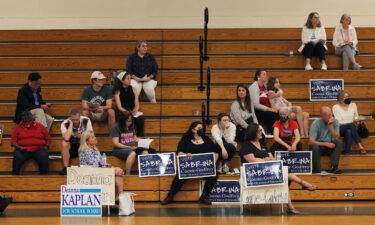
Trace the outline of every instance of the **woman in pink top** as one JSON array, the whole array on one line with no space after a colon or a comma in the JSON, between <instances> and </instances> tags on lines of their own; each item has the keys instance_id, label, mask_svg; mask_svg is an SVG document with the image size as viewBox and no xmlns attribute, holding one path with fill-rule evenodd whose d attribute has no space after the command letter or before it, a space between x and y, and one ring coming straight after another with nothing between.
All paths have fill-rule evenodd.
<instances>
[{"instance_id":1,"label":"woman in pink top","mask_svg":"<svg viewBox=\"0 0 375 225\"><path fill-rule=\"evenodd\" d=\"M349 66L349 62L353 64L353 69L359 70L362 66L356 62L355 58L357 47L358 41L355 28L351 24L351 17L347 14L343 14L340 20L340 25L336 27L333 37L333 41L332 42L335 47L335 54L342 57L343 70L348 70Z\"/></svg>"}]
</instances>

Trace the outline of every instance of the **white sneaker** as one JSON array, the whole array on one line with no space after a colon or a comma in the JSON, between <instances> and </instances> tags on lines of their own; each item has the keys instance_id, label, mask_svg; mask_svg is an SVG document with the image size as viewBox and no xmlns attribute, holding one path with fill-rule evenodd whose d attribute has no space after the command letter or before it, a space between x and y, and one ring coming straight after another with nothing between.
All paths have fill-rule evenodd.
<instances>
[{"instance_id":1,"label":"white sneaker","mask_svg":"<svg viewBox=\"0 0 375 225\"><path fill-rule=\"evenodd\" d=\"M321 70L327 70L327 66L325 63L323 65L322 63Z\"/></svg>"},{"instance_id":2,"label":"white sneaker","mask_svg":"<svg viewBox=\"0 0 375 225\"><path fill-rule=\"evenodd\" d=\"M222 163L220 160L217 165L217 173L222 174L223 172L223 168Z\"/></svg>"},{"instance_id":3,"label":"white sneaker","mask_svg":"<svg viewBox=\"0 0 375 225\"><path fill-rule=\"evenodd\" d=\"M306 70L313 70L312 66L310 64L306 64L305 69Z\"/></svg>"}]
</instances>

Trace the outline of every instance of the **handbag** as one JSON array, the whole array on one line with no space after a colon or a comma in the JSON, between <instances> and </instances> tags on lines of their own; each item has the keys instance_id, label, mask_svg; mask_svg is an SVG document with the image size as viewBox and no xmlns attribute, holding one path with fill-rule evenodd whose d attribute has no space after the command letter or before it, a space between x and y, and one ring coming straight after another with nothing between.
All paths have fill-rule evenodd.
<instances>
[{"instance_id":1,"label":"handbag","mask_svg":"<svg viewBox=\"0 0 375 225\"><path fill-rule=\"evenodd\" d=\"M133 196L136 195L130 192L124 192L119 195L119 215L129 216L135 213L134 202Z\"/></svg>"},{"instance_id":2,"label":"handbag","mask_svg":"<svg viewBox=\"0 0 375 225\"><path fill-rule=\"evenodd\" d=\"M369 135L369 131L364 122L361 122L358 124L357 131L360 137L365 138L367 138Z\"/></svg>"}]
</instances>

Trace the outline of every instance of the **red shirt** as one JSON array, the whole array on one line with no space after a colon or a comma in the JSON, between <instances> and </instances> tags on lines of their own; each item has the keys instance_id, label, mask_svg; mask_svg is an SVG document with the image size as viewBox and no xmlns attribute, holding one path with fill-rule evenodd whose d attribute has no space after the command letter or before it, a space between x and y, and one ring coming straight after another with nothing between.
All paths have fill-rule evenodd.
<instances>
[{"instance_id":1,"label":"red shirt","mask_svg":"<svg viewBox=\"0 0 375 225\"><path fill-rule=\"evenodd\" d=\"M258 84L260 92L259 93L259 103L265 106L270 107L271 107L268 96L268 92L264 85L263 86L259 86L259 84Z\"/></svg>"},{"instance_id":2,"label":"red shirt","mask_svg":"<svg viewBox=\"0 0 375 225\"><path fill-rule=\"evenodd\" d=\"M16 143L30 152L34 152L36 151L41 147L47 144L47 142L51 140L51 138L46 128L41 124L37 122L32 123L32 125L28 128L25 127L23 122L22 122L16 126L11 136L11 144Z\"/></svg>"},{"instance_id":3,"label":"red shirt","mask_svg":"<svg viewBox=\"0 0 375 225\"><path fill-rule=\"evenodd\" d=\"M294 135L294 130L298 129L298 124L296 121L289 119L288 122L288 127L286 128L283 123L279 120L276 121L273 126L275 128L276 126L279 130L279 137L285 141L290 144Z\"/></svg>"}]
</instances>

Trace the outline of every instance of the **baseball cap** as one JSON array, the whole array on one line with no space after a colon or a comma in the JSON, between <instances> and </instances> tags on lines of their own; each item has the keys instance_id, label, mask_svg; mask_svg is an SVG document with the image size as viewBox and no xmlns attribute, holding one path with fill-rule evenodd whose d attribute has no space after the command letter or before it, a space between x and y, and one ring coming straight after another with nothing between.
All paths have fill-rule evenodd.
<instances>
[{"instance_id":1,"label":"baseball cap","mask_svg":"<svg viewBox=\"0 0 375 225\"><path fill-rule=\"evenodd\" d=\"M127 75L127 72L125 71L122 72L117 75L117 77L119 80L123 80L124 76Z\"/></svg>"},{"instance_id":2,"label":"baseball cap","mask_svg":"<svg viewBox=\"0 0 375 225\"><path fill-rule=\"evenodd\" d=\"M106 79L106 78L103 74L102 72L98 71L94 71L91 75L91 79Z\"/></svg>"}]
</instances>

